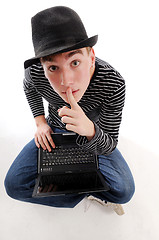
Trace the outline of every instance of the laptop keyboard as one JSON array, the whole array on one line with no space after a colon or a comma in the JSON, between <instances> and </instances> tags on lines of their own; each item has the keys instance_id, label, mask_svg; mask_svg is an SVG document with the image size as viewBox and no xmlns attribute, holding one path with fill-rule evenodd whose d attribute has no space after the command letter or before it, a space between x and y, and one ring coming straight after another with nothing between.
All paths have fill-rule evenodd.
<instances>
[{"instance_id":1,"label":"laptop keyboard","mask_svg":"<svg viewBox=\"0 0 159 240\"><path fill-rule=\"evenodd\" d=\"M75 148L76 147L70 148L59 147L57 145L55 149L52 149L52 152L48 152L47 150L43 150L43 153L42 168L41 170L45 172L47 171L51 171L51 169L53 166L62 165L83 164L92 163L96 162L95 161L92 153L87 151L82 148L79 147Z\"/></svg>"}]
</instances>

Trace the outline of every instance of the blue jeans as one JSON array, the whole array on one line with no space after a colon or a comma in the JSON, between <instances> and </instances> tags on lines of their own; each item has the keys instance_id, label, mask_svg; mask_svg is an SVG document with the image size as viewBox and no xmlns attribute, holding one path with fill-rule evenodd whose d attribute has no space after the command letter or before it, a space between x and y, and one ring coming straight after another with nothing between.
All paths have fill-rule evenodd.
<instances>
[{"instance_id":1,"label":"blue jeans","mask_svg":"<svg viewBox=\"0 0 159 240\"><path fill-rule=\"evenodd\" d=\"M33 198L32 195L37 175L37 158L38 150L33 139L25 146L12 164L6 176L5 181L5 186L7 194L11 197L15 199L27 202L45 205L55 207L59 207L72 208L78 204L85 196L88 196L88 194L72 194L64 196L57 196L38 198ZM101 199L107 201L120 204L128 202L132 198L135 189L133 177L127 164L117 148L108 156L100 155L98 156L99 166L100 171L104 176L111 190L107 192L94 193L90 194ZM60 129L52 129L56 132L60 132Z\"/></svg>"}]
</instances>

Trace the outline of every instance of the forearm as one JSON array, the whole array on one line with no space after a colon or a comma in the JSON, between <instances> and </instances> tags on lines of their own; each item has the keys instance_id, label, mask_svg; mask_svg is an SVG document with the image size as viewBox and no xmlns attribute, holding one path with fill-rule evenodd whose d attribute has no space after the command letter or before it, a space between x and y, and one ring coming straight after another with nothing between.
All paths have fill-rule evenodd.
<instances>
[{"instance_id":1,"label":"forearm","mask_svg":"<svg viewBox=\"0 0 159 240\"><path fill-rule=\"evenodd\" d=\"M23 87L26 97L27 100L31 110L34 117L34 118L38 116L43 115L45 114L44 110L43 101L41 94L39 93L35 87L30 74L30 70L28 68L25 72L25 77L23 81Z\"/></svg>"},{"instance_id":2,"label":"forearm","mask_svg":"<svg viewBox=\"0 0 159 240\"><path fill-rule=\"evenodd\" d=\"M95 135L95 127L93 122L91 121L90 120L89 134L86 136L88 141L91 141Z\"/></svg>"},{"instance_id":3,"label":"forearm","mask_svg":"<svg viewBox=\"0 0 159 240\"><path fill-rule=\"evenodd\" d=\"M77 140L77 144L81 146L82 146L88 150L93 152L98 155L107 155L111 153L115 148L117 144L117 143L109 134L105 133L99 128L97 124L95 124L95 136L89 141L88 142L88 138L82 136L78 136Z\"/></svg>"}]
</instances>

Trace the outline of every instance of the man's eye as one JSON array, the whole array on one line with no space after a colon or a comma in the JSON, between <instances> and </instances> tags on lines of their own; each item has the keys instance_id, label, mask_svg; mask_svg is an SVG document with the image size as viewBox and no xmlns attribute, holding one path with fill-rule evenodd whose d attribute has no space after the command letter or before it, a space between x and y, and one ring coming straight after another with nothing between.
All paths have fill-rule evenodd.
<instances>
[{"instance_id":1,"label":"man's eye","mask_svg":"<svg viewBox=\"0 0 159 240\"><path fill-rule=\"evenodd\" d=\"M53 66L55 65L51 66L50 65L49 70L52 72L57 70L57 66Z\"/></svg>"},{"instance_id":2,"label":"man's eye","mask_svg":"<svg viewBox=\"0 0 159 240\"><path fill-rule=\"evenodd\" d=\"M81 63L77 60L76 60L72 62L72 66L75 67L76 67Z\"/></svg>"}]
</instances>

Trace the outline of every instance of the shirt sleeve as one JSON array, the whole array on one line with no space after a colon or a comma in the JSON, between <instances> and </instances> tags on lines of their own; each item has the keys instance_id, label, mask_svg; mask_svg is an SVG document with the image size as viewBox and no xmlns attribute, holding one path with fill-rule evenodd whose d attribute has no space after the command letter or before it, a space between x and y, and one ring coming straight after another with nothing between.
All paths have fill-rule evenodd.
<instances>
[{"instance_id":1,"label":"shirt sleeve","mask_svg":"<svg viewBox=\"0 0 159 240\"><path fill-rule=\"evenodd\" d=\"M94 121L95 131L95 135L92 140L88 142L88 141L86 137L78 136L77 140L77 144L82 145L88 150L92 151L93 152L98 155L108 155L116 148L118 140L119 128L121 123L122 117L122 111L124 106L125 98L125 82L121 76L118 72L113 73L115 74L118 79L121 78L122 80L120 86L116 89L114 91L108 98L104 99L99 116L99 120L96 124Z\"/></svg>"},{"instance_id":2,"label":"shirt sleeve","mask_svg":"<svg viewBox=\"0 0 159 240\"><path fill-rule=\"evenodd\" d=\"M26 70L25 68L25 77L23 81L23 88L28 102L34 118L41 115L45 115L44 107L43 102L43 100L40 94L37 90L34 85L34 83L31 76L30 69L31 68L27 68Z\"/></svg>"}]
</instances>

